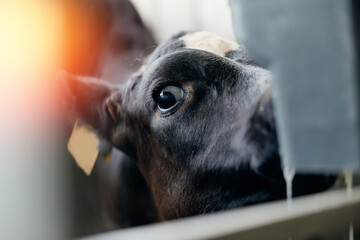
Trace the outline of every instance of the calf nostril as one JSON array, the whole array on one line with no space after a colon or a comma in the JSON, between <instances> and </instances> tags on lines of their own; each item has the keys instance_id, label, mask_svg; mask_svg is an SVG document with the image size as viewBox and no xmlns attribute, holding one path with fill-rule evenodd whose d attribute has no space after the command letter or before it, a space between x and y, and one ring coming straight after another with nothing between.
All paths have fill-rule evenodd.
<instances>
[{"instance_id":1,"label":"calf nostril","mask_svg":"<svg viewBox=\"0 0 360 240\"><path fill-rule=\"evenodd\" d=\"M277 154L273 154L269 156L265 155L260 157L254 157L249 161L251 161L250 165L253 171L257 172L256 173L268 178L275 179L282 179L283 176L282 173L281 165L279 156Z\"/></svg>"},{"instance_id":2,"label":"calf nostril","mask_svg":"<svg viewBox=\"0 0 360 240\"><path fill-rule=\"evenodd\" d=\"M266 91L261 97L246 113L241 122L239 122L239 129L234 136L232 143L232 147L237 150L239 157L248 161L251 170L262 176L273 179L282 179L282 173L280 161L280 157L278 153L278 144L272 105L271 91Z\"/></svg>"}]
</instances>

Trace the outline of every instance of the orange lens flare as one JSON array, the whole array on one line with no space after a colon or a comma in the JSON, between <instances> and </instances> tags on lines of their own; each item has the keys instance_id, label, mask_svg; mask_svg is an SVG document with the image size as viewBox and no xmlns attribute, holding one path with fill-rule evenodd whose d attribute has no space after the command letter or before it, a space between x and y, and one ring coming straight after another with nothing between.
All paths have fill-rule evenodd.
<instances>
[{"instance_id":1,"label":"orange lens flare","mask_svg":"<svg viewBox=\"0 0 360 240\"><path fill-rule=\"evenodd\" d=\"M61 49L60 45L62 30L62 10L58 1L38 0L27 0L23 1L11 0L0 1L0 30L1 34L0 43L0 89L15 88L28 85L36 84L43 80L42 75L50 71L54 71L59 62Z\"/></svg>"},{"instance_id":2,"label":"orange lens flare","mask_svg":"<svg viewBox=\"0 0 360 240\"><path fill-rule=\"evenodd\" d=\"M8 130L8 135L17 134L22 134L27 130L36 131L33 129L45 129L45 125L51 126L56 118L54 94L50 89L53 79L54 74L61 64L63 25L64 20L63 13L63 8L60 1L52 0L0 0L0 7L0 110L0 129Z\"/></svg>"},{"instance_id":3,"label":"orange lens flare","mask_svg":"<svg viewBox=\"0 0 360 240\"><path fill-rule=\"evenodd\" d=\"M50 118L57 119L56 115L59 114L59 106L55 106L55 102L62 100L60 94L56 92L55 75L60 68L76 74L90 74L95 67L105 34L107 24L106 9L97 1L49 0L0 0L0 128L6 128L10 125L17 129L25 124L32 127L35 123L41 126L40 122L51 122Z\"/></svg>"}]
</instances>

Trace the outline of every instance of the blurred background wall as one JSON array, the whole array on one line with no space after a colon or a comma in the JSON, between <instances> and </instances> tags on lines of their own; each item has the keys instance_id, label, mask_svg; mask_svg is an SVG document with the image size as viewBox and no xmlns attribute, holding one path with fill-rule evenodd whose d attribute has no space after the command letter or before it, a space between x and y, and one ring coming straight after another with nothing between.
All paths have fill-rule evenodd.
<instances>
[{"instance_id":1,"label":"blurred background wall","mask_svg":"<svg viewBox=\"0 0 360 240\"><path fill-rule=\"evenodd\" d=\"M145 23L153 32L156 41L161 42L178 32L184 30L202 30L212 32L227 39L235 41L235 37L232 24L230 8L227 0L183 0L179 1L157 0L131 0L139 12Z\"/></svg>"}]
</instances>

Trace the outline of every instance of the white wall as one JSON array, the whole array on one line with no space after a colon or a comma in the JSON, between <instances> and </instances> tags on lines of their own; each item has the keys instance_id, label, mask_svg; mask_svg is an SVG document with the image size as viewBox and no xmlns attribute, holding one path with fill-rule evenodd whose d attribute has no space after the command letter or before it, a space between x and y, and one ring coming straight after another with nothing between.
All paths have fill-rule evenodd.
<instances>
[{"instance_id":1,"label":"white wall","mask_svg":"<svg viewBox=\"0 0 360 240\"><path fill-rule=\"evenodd\" d=\"M180 31L185 30L203 30L212 32L227 39L235 41L235 36L233 30L230 11L227 0L130 0L134 3L146 25L153 31L155 39L159 42L163 41Z\"/></svg>"}]
</instances>

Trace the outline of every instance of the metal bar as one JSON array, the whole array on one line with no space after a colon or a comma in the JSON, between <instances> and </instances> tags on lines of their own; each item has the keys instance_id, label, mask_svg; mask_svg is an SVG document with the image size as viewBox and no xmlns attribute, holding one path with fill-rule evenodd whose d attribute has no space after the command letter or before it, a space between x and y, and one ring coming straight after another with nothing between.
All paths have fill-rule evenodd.
<instances>
[{"instance_id":1,"label":"metal bar","mask_svg":"<svg viewBox=\"0 0 360 240\"><path fill-rule=\"evenodd\" d=\"M256 61L270 70L273 76L274 106L283 165L304 172L338 172L347 169L358 171L360 167L359 136L358 76L357 49L359 45L355 30L358 24L357 11L359 6L350 0L305 0L301 1L293 0L275 0L271 1L257 0L231 0L230 4L233 12L234 27L238 37L245 45L251 55Z\"/></svg>"},{"instance_id":2,"label":"metal bar","mask_svg":"<svg viewBox=\"0 0 360 240\"><path fill-rule=\"evenodd\" d=\"M175 239L179 240L188 239L270 239L346 239L349 233L350 223L352 223L355 233L355 239L359 239L360 221L360 187L353 190L351 196L347 195L346 190L336 190L294 199L291 210L289 209L285 201L281 201L259 205L236 210L177 220L117 231L80 238L83 240L93 240L100 239L104 240L121 239Z\"/></svg>"}]
</instances>

